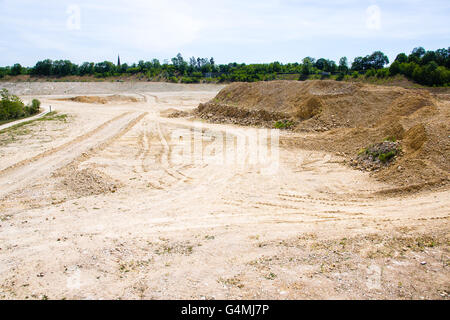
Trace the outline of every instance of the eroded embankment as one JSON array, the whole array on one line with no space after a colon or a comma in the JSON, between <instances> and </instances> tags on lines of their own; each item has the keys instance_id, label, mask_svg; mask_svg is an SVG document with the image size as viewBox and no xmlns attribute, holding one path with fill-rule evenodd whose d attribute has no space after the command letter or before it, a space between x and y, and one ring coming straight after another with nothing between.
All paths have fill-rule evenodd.
<instances>
[{"instance_id":1,"label":"eroded embankment","mask_svg":"<svg viewBox=\"0 0 450 320\"><path fill-rule=\"evenodd\" d=\"M393 183L398 187L407 188L412 186L445 185L449 182L450 163L448 159L450 148L449 138L450 108L450 101L444 98L438 98L426 91L355 83L328 81L275 81L252 83L234 83L220 91L216 97L207 103L199 105L195 112L200 117L215 122L234 123L244 125L259 125L274 127L276 121L289 120L295 132L308 132L307 137L285 139L282 143L303 148L341 153L353 159L363 149L387 139L400 142L401 152L385 165L379 166L373 174L380 180Z\"/></svg>"}]
</instances>

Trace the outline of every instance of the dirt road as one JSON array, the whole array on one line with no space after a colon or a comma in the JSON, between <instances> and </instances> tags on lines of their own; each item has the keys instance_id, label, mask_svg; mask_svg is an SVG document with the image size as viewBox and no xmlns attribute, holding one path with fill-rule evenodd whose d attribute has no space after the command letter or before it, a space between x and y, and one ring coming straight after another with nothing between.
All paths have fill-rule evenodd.
<instances>
[{"instance_id":1,"label":"dirt road","mask_svg":"<svg viewBox=\"0 0 450 320\"><path fill-rule=\"evenodd\" d=\"M15 136L4 134L0 141L0 299L174 299L191 298L198 299L261 298L266 299L352 298L447 299L450 292L449 253L449 189L392 197L381 196L377 192L391 187L375 180L366 173L351 169L337 156L321 152L287 148L279 143L276 169L267 171L267 163L251 162L251 148L240 146L237 137L244 132L239 126L200 123L187 118L170 118L161 116L168 109L189 110L214 97L220 87L163 88L159 87L132 88L128 91L102 88L99 93L117 93L133 95L140 98L138 103L85 104L54 99L95 91L90 84L88 92L72 89L71 95L41 96L42 102L68 117L63 121L46 121L31 125L27 132ZM198 142L206 151L215 142L214 161L205 160L204 153L194 153ZM194 152L174 162L181 141ZM281 133L280 142L293 133ZM311 135L298 135L298 139L311 139Z\"/></svg>"}]
</instances>

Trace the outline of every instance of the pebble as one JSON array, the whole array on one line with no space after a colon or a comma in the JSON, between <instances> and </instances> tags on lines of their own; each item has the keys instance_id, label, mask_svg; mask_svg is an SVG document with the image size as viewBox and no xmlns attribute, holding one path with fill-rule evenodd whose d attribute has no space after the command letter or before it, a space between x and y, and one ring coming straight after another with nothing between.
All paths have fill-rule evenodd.
<instances>
[{"instance_id":1,"label":"pebble","mask_svg":"<svg viewBox=\"0 0 450 320\"><path fill-rule=\"evenodd\" d=\"M428 263L426 261L422 261L421 264L422 265L426 265Z\"/></svg>"}]
</instances>

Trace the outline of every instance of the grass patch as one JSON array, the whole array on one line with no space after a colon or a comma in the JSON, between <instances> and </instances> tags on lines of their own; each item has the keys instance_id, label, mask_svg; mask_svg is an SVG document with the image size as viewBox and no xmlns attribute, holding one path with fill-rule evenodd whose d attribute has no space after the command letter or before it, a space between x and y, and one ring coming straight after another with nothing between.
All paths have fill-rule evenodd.
<instances>
[{"instance_id":1,"label":"grass patch","mask_svg":"<svg viewBox=\"0 0 450 320\"><path fill-rule=\"evenodd\" d=\"M60 121L67 122L67 114L59 114L55 111L53 111L40 118L32 120L22 122L8 128L1 130L0 129L0 134L4 133L13 132L17 133L17 130L21 128L30 124L32 124L39 121Z\"/></svg>"},{"instance_id":2,"label":"grass patch","mask_svg":"<svg viewBox=\"0 0 450 320\"><path fill-rule=\"evenodd\" d=\"M397 140L394 136L391 136L387 137L383 140L385 141L392 142L396 142Z\"/></svg>"},{"instance_id":3,"label":"grass patch","mask_svg":"<svg viewBox=\"0 0 450 320\"><path fill-rule=\"evenodd\" d=\"M2 125L12 122L24 119L30 117L28 116L23 116L23 117L12 119L4 120L0 120L0 125Z\"/></svg>"},{"instance_id":4,"label":"grass patch","mask_svg":"<svg viewBox=\"0 0 450 320\"><path fill-rule=\"evenodd\" d=\"M58 112L54 111L52 111L43 117L35 120L38 121L60 121L67 122L68 115L66 114L58 114Z\"/></svg>"},{"instance_id":5,"label":"grass patch","mask_svg":"<svg viewBox=\"0 0 450 320\"><path fill-rule=\"evenodd\" d=\"M397 153L397 151L390 151L386 153L382 153L378 155L378 159L383 163L385 163L387 162L394 157Z\"/></svg>"},{"instance_id":6,"label":"grass patch","mask_svg":"<svg viewBox=\"0 0 450 320\"><path fill-rule=\"evenodd\" d=\"M56 121L67 122L68 114L59 114L55 111L47 114L40 118L32 120L22 122L5 129L0 130L0 146L4 146L17 140L19 136L23 136L28 135L32 133L31 125L44 121Z\"/></svg>"},{"instance_id":7,"label":"grass patch","mask_svg":"<svg viewBox=\"0 0 450 320\"><path fill-rule=\"evenodd\" d=\"M274 127L277 129L290 129L294 126L294 122L289 120L280 120L275 122Z\"/></svg>"}]
</instances>

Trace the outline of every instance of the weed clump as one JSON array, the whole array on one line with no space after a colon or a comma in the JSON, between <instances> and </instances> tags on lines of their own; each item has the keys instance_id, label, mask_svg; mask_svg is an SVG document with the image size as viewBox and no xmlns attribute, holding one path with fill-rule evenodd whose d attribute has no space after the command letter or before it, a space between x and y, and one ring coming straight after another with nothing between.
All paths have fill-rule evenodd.
<instances>
[{"instance_id":1,"label":"weed clump","mask_svg":"<svg viewBox=\"0 0 450 320\"><path fill-rule=\"evenodd\" d=\"M274 127L277 129L290 129L295 125L294 122L286 119L282 120L279 120L275 122Z\"/></svg>"},{"instance_id":2,"label":"weed clump","mask_svg":"<svg viewBox=\"0 0 450 320\"><path fill-rule=\"evenodd\" d=\"M401 153L401 148L400 143L396 141L395 137L388 137L383 142L371 145L369 147L360 149L357 155L357 157L351 160L351 165L359 169L366 171L375 171L383 167L387 166L394 161L395 157Z\"/></svg>"}]
</instances>

